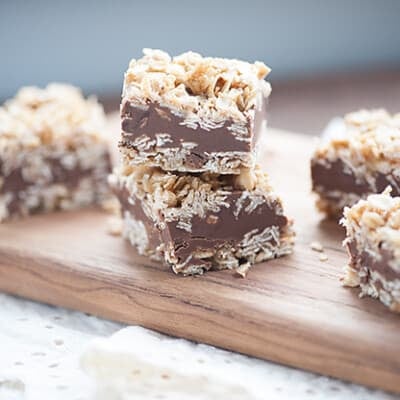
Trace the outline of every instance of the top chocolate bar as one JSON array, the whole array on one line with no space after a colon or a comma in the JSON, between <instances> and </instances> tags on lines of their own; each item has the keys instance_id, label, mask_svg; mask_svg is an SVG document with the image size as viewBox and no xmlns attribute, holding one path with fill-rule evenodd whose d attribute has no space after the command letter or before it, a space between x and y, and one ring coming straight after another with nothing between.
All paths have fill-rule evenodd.
<instances>
[{"instance_id":1,"label":"top chocolate bar","mask_svg":"<svg viewBox=\"0 0 400 400\"><path fill-rule=\"evenodd\" d=\"M150 166L157 166L169 171L194 172L203 172L207 171L224 174L239 174L241 168L252 168L255 163L255 151L257 139L266 123L266 103L271 90L270 84L264 80L270 71L268 67L259 61L252 64L240 60L204 57L196 53L188 52L172 58L165 51L144 49L144 56L140 59L131 61L125 77L121 108L122 130L122 138L120 145L125 161L132 164L146 164Z\"/></svg>"}]
</instances>

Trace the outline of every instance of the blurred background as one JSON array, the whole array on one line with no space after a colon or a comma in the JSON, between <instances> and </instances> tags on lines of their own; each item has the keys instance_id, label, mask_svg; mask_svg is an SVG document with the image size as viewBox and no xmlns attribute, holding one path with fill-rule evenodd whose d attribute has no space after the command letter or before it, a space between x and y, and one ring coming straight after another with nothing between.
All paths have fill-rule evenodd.
<instances>
[{"instance_id":1,"label":"blurred background","mask_svg":"<svg viewBox=\"0 0 400 400\"><path fill-rule=\"evenodd\" d=\"M161 48L175 55L188 50L198 51L204 55L241 58L249 61L262 60L273 69L270 79L273 89L270 105L270 124L276 127L307 133L317 134L332 116L363 107L387 107L391 112L400 111L400 0L339 0L331 1L309 0L246 0L213 0L181 1L176 0L108 1L0 0L0 31L1 69L0 102L11 96L23 85L44 85L51 81L69 82L82 88L84 93L95 93L110 111L117 110L124 72L130 59L140 57L142 47Z\"/></svg>"}]
</instances>

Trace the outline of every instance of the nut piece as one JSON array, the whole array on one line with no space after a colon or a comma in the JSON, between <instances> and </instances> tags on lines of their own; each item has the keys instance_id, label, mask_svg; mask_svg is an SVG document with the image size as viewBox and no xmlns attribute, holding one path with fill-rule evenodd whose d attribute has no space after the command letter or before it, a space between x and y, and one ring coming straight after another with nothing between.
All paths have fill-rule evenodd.
<instances>
[{"instance_id":1,"label":"nut piece","mask_svg":"<svg viewBox=\"0 0 400 400\"><path fill-rule=\"evenodd\" d=\"M328 260L328 256L324 253L321 253L319 257L319 260L323 262L327 261Z\"/></svg>"},{"instance_id":2,"label":"nut piece","mask_svg":"<svg viewBox=\"0 0 400 400\"><path fill-rule=\"evenodd\" d=\"M121 217L110 217L108 221L108 233L113 236L121 236L123 228L123 222Z\"/></svg>"},{"instance_id":3,"label":"nut piece","mask_svg":"<svg viewBox=\"0 0 400 400\"><path fill-rule=\"evenodd\" d=\"M324 249L321 243L317 241L314 241L310 243L310 246L311 250L318 252L323 252L324 250Z\"/></svg>"},{"instance_id":4,"label":"nut piece","mask_svg":"<svg viewBox=\"0 0 400 400\"><path fill-rule=\"evenodd\" d=\"M352 287L358 287L360 284L360 278L358 272L354 269L349 266L346 266L344 272L345 270L345 274L340 279L343 286Z\"/></svg>"},{"instance_id":5,"label":"nut piece","mask_svg":"<svg viewBox=\"0 0 400 400\"><path fill-rule=\"evenodd\" d=\"M242 264L237 268L235 270L235 275L236 275L240 277L245 278L251 266L252 265L248 262Z\"/></svg>"},{"instance_id":6,"label":"nut piece","mask_svg":"<svg viewBox=\"0 0 400 400\"><path fill-rule=\"evenodd\" d=\"M209 215L206 220L207 223L210 224L216 224L218 222L219 218L217 215Z\"/></svg>"},{"instance_id":7,"label":"nut piece","mask_svg":"<svg viewBox=\"0 0 400 400\"><path fill-rule=\"evenodd\" d=\"M235 176L235 186L241 189L249 190L250 191L254 189L256 184L257 180L254 170L249 168L249 169L245 168L247 169L242 169L239 175Z\"/></svg>"},{"instance_id":8,"label":"nut piece","mask_svg":"<svg viewBox=\"0 0 400 400\"><path fill-rule=\"evenodd\" d=\"M373 229L375 229L379 227L379 226L383 226L385 222L383 218L377 213L376 212L366 211L363 215L361 221L361 223L365 224L368 228Z\"/></svg>"}]
</instances>

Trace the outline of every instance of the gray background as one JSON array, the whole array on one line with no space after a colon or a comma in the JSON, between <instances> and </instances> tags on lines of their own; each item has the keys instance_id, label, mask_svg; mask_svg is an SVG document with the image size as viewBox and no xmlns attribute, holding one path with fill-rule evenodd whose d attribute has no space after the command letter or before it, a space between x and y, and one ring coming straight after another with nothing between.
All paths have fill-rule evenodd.
<instances>
[{"instance_id":1,"label":"gray background","mask_svg":"<svg viewBox=\"0 0 400 400\"><path fill-rule=\"evenodd\" d=\"M400 0L352 0L320 1L316 0L248 1L214 1L210 0L184 1L169 0L115 1L8 1L0 0L0 28L1 72L0 100L10 96L22 85L31 84L43 85L50 81L66 81L83 87L85 91L100 94L116 93L120 91L123 73L130 58L140 56L142 47L162 48L174 54L190 49L206 54L264 61L273 68L272 79L294 78L332 72L385 67L396 68L400 65Z\"/></svg>"}]
</instances>

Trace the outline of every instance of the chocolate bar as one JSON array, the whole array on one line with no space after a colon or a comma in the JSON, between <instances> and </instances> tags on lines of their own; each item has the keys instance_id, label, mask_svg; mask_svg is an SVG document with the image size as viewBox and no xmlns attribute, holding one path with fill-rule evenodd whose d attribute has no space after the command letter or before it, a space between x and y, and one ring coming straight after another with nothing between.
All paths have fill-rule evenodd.
<instances>
[{"instance_id":1,"label":"chocolate bar","mask_svg":"<svg viewBox=\"0 0 400 400\"><path fill-rule=\"evenodd\" d=\"M114 171L110 179L110 183L121 204L124 225L123 234L137 249L139 253L157 259L161 259L177 273L186 275L199 274L211 269L236 269L259 262L288 254L292 251L294 234L291 227L291 221L285 216L281 201L269 185L267 176L257 169L244 171L238 175L223 175L207 173L189 175L177 172L166 172L156 167L134 166L124 165Z\"/></svg>"},{"instance_id":2,"label":"chocolate bar","mask_svg":"<svg viewBox=\"0 0 400 400\"><path fill-rule=\"evenodd\" d=\"M346 274L343 280L345 285L354 287L360 286L362 296L368 295L378 299L393 311L400 312L400 197L391 197L389 187L384 193L369 195L366 200L361 200L350 208L346 207L342 221L347 233L344 243L348 250L350 260L346 270Z\"/></svg>"},{"instance_id":3,"label":"chocolate bar","mask_svg":"<svg viewBox=\"0 0 400 400\"><path fill-rule=\"evenodd\" d=\"M71 86L58 84L52 84L45 88L27 87L20 90L16 96L4 104L0 109L0 221L14 217L60 209L74 209L106 200L109 195L109 189L107 185L107 176L111 168L108 146L105 130L105 116L102 108L94 98L84 99L79 90Z\"/></svg>"},{"instance_id":4,"label":"chocolate bar","mask_svg":"<svg viewBox=\"0 0 400 400\"><path fill-rule=\"evenodd\" d=\"M369 194L382 192L388 185L392 185L393 195L400 195L400 114L392 115L383 110L361 111L349 114L345 117L343 131L326 142L321 144L315 152L311 162L311 170L313 190L318 196L317 205L320 210L332 218L340 216L344 207L354 205L360 198L364 198Z\"/></svg>"},{"instance_id":5,"label":"chocolate bar","mask_svg":"<svg viewBox=\"0 0 400 400\"><path fill-rule=\"evenodd\" d=\"M266 103L271 90L269 83L263 79L270 71L267 66L259 62L252 64L243 61L204 57L196 53L188 52L172 58L166 53L159 50L144 49L144 56L140 59L131 61L125 76L121 107L121 118L122 138L119 146L127 164L156 166L168 171L190 172L194 173L209 171L222 174L238 174L241 168L252 168L255 164L257 140L266 125Z\"/></svg>"}]
</instances>

